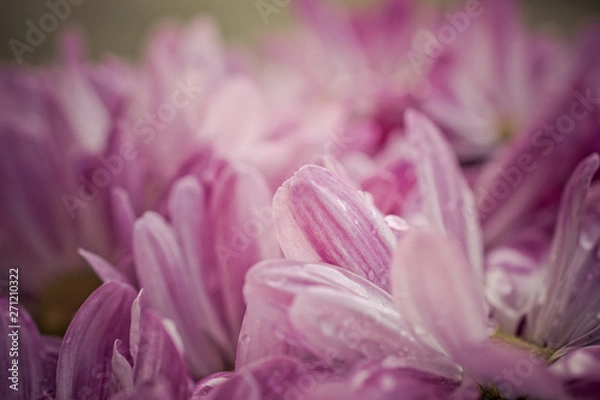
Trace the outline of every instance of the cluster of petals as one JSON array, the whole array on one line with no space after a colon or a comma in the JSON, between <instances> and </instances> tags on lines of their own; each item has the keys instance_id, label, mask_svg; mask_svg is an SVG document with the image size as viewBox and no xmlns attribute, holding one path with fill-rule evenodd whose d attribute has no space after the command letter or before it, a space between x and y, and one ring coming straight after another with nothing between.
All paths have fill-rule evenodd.
<instances>
[{"instance_id":1,"label":"cluster of petals","mask_svg":"<svg viewBox=\"0 0 600 400\"><path fill-rule=\"evenodd\" d=\"M2 383L0 398L45 400L428 399L596 399L600 390L600 181L600 28L588 26L569 44L549 33L531 29L522 19L516 1L471 0L448 11L410 0L389 0L348 11L324 0L297 0L293 5L299 21L293 29L264 38L255 54L225 45L213 21L203 16L184 26L165 24L154 34L141 61L135 65L113 58L87 62L79 33L63 34L58 63L41 67L0 66L0 224L0 265L6 276L18 266L20 277L18 386ZM102 282L72 316L64 337L49 336L34 321L57 282L89 271ZM10 297L0 297L1 369L11 372L14 329Z\"/></svg>"}]
</instances>

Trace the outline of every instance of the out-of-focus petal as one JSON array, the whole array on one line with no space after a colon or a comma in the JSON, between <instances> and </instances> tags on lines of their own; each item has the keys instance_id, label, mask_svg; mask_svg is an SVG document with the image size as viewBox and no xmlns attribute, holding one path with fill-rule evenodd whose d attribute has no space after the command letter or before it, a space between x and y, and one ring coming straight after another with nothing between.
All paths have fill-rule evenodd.
<instances>
[{"instance_id":1,"label":"out-of-focus petal","mask_svg":"<svg viewBox=\"0 0 600 400\"><path fill-rule=\"evenodd\" d=\"M212 187L211 202L207 211L210 216L216 257L212 265L206 265L203 269L216 268L221 285L219 294L222 300L221 314L224 318L223 324L228 328L230 340L230 349L235 347L245 310L245 306L242 295L245 275L249 268L256 263L265 259L279 257L280 253L274 232L270 205L272 193L263 177L257 172L246 166L235 166L231 165L220 173L217 180Z\"/></svg>"},{"instance_id":2,"label":"out-of-focus petal","mask_svg":"<svg viewBox=\"0 0 600 400\"><path fill-rule=\"evenodd\" d=\"M535 312L531 327L527 330L528 336L542 347L550 347L556 349L568 344L570 340L579 339L570 335L576 327L567 319L577 320L576 316L584 319L576 323L582 324L588 316L580 315L582 309L572 308L577 299L577 295L582 293L586 282L593 279L594 275L588 276L588 272L597 275L599 265L594 247L600 239L600 231L596 223L582 229L582 220L586 205L586 199L592 179L600 164L600 157L596 153L581 162L572 175L564 191L549 258L549 266L546 272L545 285L538 299L540 309ZM600 296L594 296L586 306L593 306L600 302ZM585 261L590 256L589 262Z\"/></svg>"},{"instance_id":3,"label":"out-of-focus petal","mask_svg":"<svg viewBox=\"0 0 600 400\"><path fill-rule=\"evenodd\" d=\"M0 349L3 353L0 364L5 378L0 389L0 397L8 400L29 398L34 399L47 395L53 395L55 386L54 377L55 372L53 363L47 357L46 343L39 333L33 321L25 309L18 305L18 294L17 301L11 301L15 296L7 298L0 298L0 315L1 319L0 324Z\"/></svg>"},{"instance_id":4,"label":"out-of-focus petal","mask_svg":"<svg viewBox=\"0 0 600 400\"><path fill-rule=\"evenodd\" d=\"M174 234L162 217L152 212L148 212L136 222L134 238L134 251L136 262L137 273L141 286L147 291L149 304L163 315L168 315L177 325L186 349L185 358L194 373L201 376L223 368L220 351L206 335L198 334L205 331L204 322L198 318L189 318L187 312L197 298L197 281L192 279L187 275L186 266Z\"/></svg>"},{"instance_id":5,"label":"out-of-focus petal","mask_svg":"<svg viewBox=\"0 0 600 400\"><path fill-rule=\"evenodd\" d=\"M206 142L214 146L217 150L229 154L242 155L248 150L248 146L256 145L265 133L267 125L267 109L264 103L263 95L249 78L234 78L227 81L211 100L203 125L198 132Z\"/></svg>"},{"instance_id":6,"label":"out-of-focus petal","mask_svg":"<svg viewBox=\"0 0 600 400\"><path fill-rule=\"evenodd\" d=\"M198 382L195 386L190 400L198 400L203 398L211 392L215 388L222 384L235 375L235 372L226 371L228 372L220 372L210 375Z\"/></svg>"},{"instance_id":7,"label":"out-of-focus petal","mask_svg":"<svg viewBox=\"0 0 600 400\"><path fill-rule=\"evenodd\" d=\"M400 239L391 265L392 292L399 310L417 336L428 342L437 342L461 365L469 355L464 350L472 345L481 343L488 339L489 329L486 311L484 305L482 284L478 280L463 251L450 239L443 234L434 231L408 230Z\"/></svg>"},{"instance_id":8,"label":"out-of-focus petal","mask_svg":"<svg viewBox=\"0 0 600 400\"><path fill-rule=\"evenodd\" d=\"M139 318L132 318L132 324L138 324L137 328L131 330L139 333L131 338L133 365L133 381L137 385L163 380L169 388L174 400L187 400L190 393L191 385L183 359L172 338L160 318L150 310L145 309L143 302L143 292L140 293L132 305L132 315L139 315Z\"/></svg>"},{"instance_id":9,"label":"out-of-focus petal","mask_svg":"<svg viewBox=\"0 0 600 400\"><path fill-rule=\"evenodd\" d=\"M57 400L62 400L95 396L99 398L107 398L115 392L112 380L112 357L115 340L120 339L125 345L129 343L130 313L131 305L135 297L135 291L129 286L115 282L109 282L104 284L91 295L82 306L73 319L66 333L61 347L57 370Z\"/></svg>"},{"instance_id":10,"label":"out-of-focus petal","mask_svg":"<svg viewBox=\"0 0 600 400\"><path fill-rule=\"evenodd\" d=\"M162 381L157 381L153 382L145 382L145 383L135 387L131 392L121 392L110 398L112 400L178 400L169 392L168 385Z\"/></svg>"},{"instance_id":11,"label":"out-of-focus petal","mask_svg":"<svg viewBox=\"0 0 600 400\"><path fill-rule=\"evenodd\" d=\"M327 379L328 374L316 369L312 369L310 365L306 365L299 361L288 357L273 357L262 360L239 369L236 373L210 391L204 398L208 400L285 399L312 398L311 394L322 380Z\"/></svg>"},{"instance_id":12,"label":"out-of-focus petal","mask_svg":"<svg viewBox=\"0 0 600 400\"><path fill-rule=\"evenodd\" d=\"M519 233L508 242L490 250L486 256L486 283L485 290L487 299L494 308L493 317L500 325L503 331L515 334L520 337L523 326L528 321L523 319L527 313L531 311L543 282L544 267L551 242L550 234L541 229L535 227Z\"/></svg>"},{"instance_id":13,"label":"out-of-focus petal","mask_svg":"<svg viewBox=\"0 0 600 400\"><path fill-rule=\"evenodd\" d=\"M424 116L413 110L408 110L405 115L407 135L416 152L414 162L425 213L431 226L439 230L460 244L476 273L475 278L482 280L483 258L483 245L473 196L462 173L455 155L435 125Z\"/></svg>"},{"instance_id":14,"label":"out-of-focus petal","mask_svg":"<svg viewBox=\"0 0 600 400\"><path fill-rule=\"evenodd\" d=\"M356 400L362 399L385 400L391 400L400 398L409 400L426 399L436 399L449 398L459 386L459 381L450 379L434 374L414 369L402 364L393 356L382 360L372 361L365 361L356 366L350 375L339 382L326 383L317 387L314 394L314 400L332 400L342 398ZM462 400L469 398L465 396Z\"/></svg>"},{"instance_id":15,"label":"out-of-focus petal","mask_svg":"<svg viewBox=\"0 0 600 400\"><path fill-rule=\"evenodd\" d=\"M187 289L186 294L194 296L187 298L187 307L194 309L200 319L204 321L206 330L221 347L228 348L230 339L217 312L221 305L218 301L219 297L218 291L219 273L215 265L215 260L208 255L210 251L210 237L215 232L207 232L206 228L210 223L206 208L205 190L195 178L189 176L180 179L175 183L170 196L168 208L173 226L173 230L180 248L183 264L177 266L181 269L178 279L190 283L183 283ZM210 290L212 281L215 289Z\"/></svg>"},{"instance_id":16,"label":"out-of-focus petal","mask_svg":"<svg viewBox=\"0 0 600 400\"><path fill-rule=\"evenodd\" d=\"M107 261L101 257L95 254L82 249L80 249L79 254L87 261L94 271L103 282L107 282L112 281L120 282L125 284L130 283L128 278L116 268Z\"/></svg>"},{"instance_id":17,"label":"out-of-focus petal","mask_svg":"<svg viewBox=\"0 0 600 400\"><path fill-rule=\"evenodd\" d=\"M123 247L127 251L132 251L133 243L133 229L136 217L135 213L128 194L126 190L120 187L116 187L111 192L111 201L114 212L115 223L117 227L116 233Z\"/></svg>"},{"instance_id":18,"label":"out-of-focus petal","mask_svg":"<svg viewBox=\"0 0 600 400\"><path fill-rule=\"evenodd\" d=\"M588 400L596 399L600 390L600 346L591 346L584 348L573 350L553 364L550 369L563 380L566 391L577 399Z\"/></svg>"},{"instance_id":19,"label":"out-of-focus petal","mask_svg":"<svg viewBox=\"0 0 600 400\"><path fill-rule=\"evenodd\" d=\"M123 391L131 391L134 387L134 382L132 364L131 355L128 348L121 340L117 339L115 341L111 363L112 373L116 382L116 390L120 392Z\"/></svg>"},{"instance_id":20,"label":"out-of-focus petal","mask_svg":"<svg viewBox=\"0 0 600 400\"><path fill-rule=\"evenodd\" d=\"M234 400L239 399L258 400L262 399L260 386L249 371L242 371L237 373L218 386L204 395L198 397L202 399L213 400Z\"/></svg>"},{"instance_id":21,"label":"out-of-focus petal","mask_svg":"<svg viewBox=\"0 0 600 400\"><path fill-rule=\"evenodd\" d=\"M494 386L505 398L518 398L524 396L543 399L567 398L561 386L561 382L550 371L544 360L532 352L492 341L488 341L470 348L463 358L463 365L468 373L472 375L482 387Z\"/></svg>"}]
</instances>

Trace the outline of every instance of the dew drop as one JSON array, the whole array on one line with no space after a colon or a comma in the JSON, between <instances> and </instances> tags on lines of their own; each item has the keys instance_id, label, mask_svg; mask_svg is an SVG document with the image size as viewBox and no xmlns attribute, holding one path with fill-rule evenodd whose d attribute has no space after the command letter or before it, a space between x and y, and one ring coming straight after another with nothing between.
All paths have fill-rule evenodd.
<instances>
[{"instance_id":1,"label":"dew drop","mask_svg":"<svg viewBox=\"0 0 600 400\"><path fill-rule=\"evenodd\" d=\"M415 325L414 327L414 331L416 335L420 336L424 336L427 333L425 329L419 325Z\"/></svg>"},{"instance_id":2,"label":"dew drop","mask_svg":"<svg viewBox=\"0 0 600 400\"><path fill-rule=\"evenodd\" d=\"M370 340L366 339L366 340L361 341L360 346L361 352L368 357L373 358L379 357L383 355L383 352L380 343L374 340Z\"/></svg>"},{"instance_id":3,"label":"dew drop","mask_svg":"<svg viewBox=\"0 0 600 400\"><path fill-rule=\"evenodd\" d=\"M582 232L579 238L579 245L585 250L591 250L596 242L585 232Z\"/></svg>"},{"instance_id":4,"label":"dew drop","mask_svg":"<svg viewBox=\"0 0 600 400\"><path fill-rule=\"evenodd\" d=\"M393 378L389 375L385 375L380 378L380 385L381 389L385 392L391 392L395 387L395 382Z\"/></svg>"},{"instance_id":5,"label":"dew drop","mask_svg":"<svg viewBox=\"0 0 600 400\"><path fill-rule=\"evenodd\" d=\"M336 199L337 204L345 211L347 211L348 207L346 202L340 199Z\"/></svg>"},{"instance_id":6,"label":"dew drop","mask_svg":"<svg viewBox=\"0 0 600 400\"><path fill-rule=\"evenodd\" d=\"M325 336L330 337L334 336L336 332L336 328L334 324L329 320L325 318L324 318L320 320L319 325L321 331Z\"/></svg>"}]
</instances>

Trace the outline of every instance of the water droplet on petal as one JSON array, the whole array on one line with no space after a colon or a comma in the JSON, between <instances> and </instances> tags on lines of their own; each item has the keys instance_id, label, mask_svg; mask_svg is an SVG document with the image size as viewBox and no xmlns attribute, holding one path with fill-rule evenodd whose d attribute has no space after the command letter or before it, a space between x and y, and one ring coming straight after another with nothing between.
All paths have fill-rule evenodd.
<instances>
[{"instance_id":1,"label":"water droplet on petal","mask_svg":"<svg viewBox=\"0 0 600 400\"><path fill-rule=\"evenodd\" d=\"M319 324L321 331L325 336L330 337L334 336L336 333L336 328L334 324L329 320L325 318L324 318L320 320Z\"/></svg>"},{"instance_id":2,"label":"water droplet on petal","mask_svg":"<svg viewBox=\"0 0 600 400\"><path fill-rule=\"evenodd\" d=\"M587 250L591 250L595 244L595 242L585 231L581 233L579 240L579 244L583 249Z\"/></svg>"},{"instance_id":3,"label":"water droplet on petal","mask_svg":"<svg viewBox=\"0 0 600 400\"><path fill-rule=\"evenodd\" d=\"M395 381L393 377L389 375L385 375L380 378L380 385L381 389L385 392L391 392L395 387Z\"/></svg>"},{"instance_id":4,"label":"water droplet on petal","mask_svg":"<svg viewBox=\"0 0 600 400\"><path fill-rule=\"evenodd\" d=\"M415 325L414 327L414 331L416 335L421 336L423 336L427 333L426 330L422 327L418 325Z\"/></svg>"}]
</instances>

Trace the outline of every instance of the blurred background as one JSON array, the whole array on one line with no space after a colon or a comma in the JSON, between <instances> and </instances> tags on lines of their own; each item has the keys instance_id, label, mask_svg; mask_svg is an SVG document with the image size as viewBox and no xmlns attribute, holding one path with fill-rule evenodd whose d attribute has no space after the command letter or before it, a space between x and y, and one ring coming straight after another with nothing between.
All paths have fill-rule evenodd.
<instances>
[{"instance_id":1,"label":"blurred background","mask_svg":"<svg viewBox=\"0 0 600 400\"><path fill-rule=\"evenodd\" d=\"M290 22L291 0L15 0L3 0L0 4L0 35L1 39L0 62L15 62L15 56L10 44L12 38L25 43L30 24L40 27L40 19L51 10L49 4L68 2L71 6L63 21L59 21L55 29L49 29L44 39L29 52L23 53L23 62L33 64L43 63L51 59L55 49L56 39L60 31L70 26L77 26L83 29L89 41L90 55L96 59L109 52L131 60L138 58L143 51L145 40L156 26L164 20L187 21L199 13L210 14L219 22L224 36L235 42L250 43L265 30L280 29ZM600 18L600 0L522 0L522 5L527 20L536 26L549 26L568 36L573 32L575 27ZM257 8L257 3L261 2L269 4L290 4L279 9L279 13L271 15L266 25ZM369 0L337 0L337 2L355 6ZM439 3L450 3L450 0L427 0ZM43 22L52 28L52 19Z\"/></svg>"}]
</instances>

